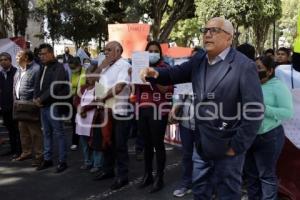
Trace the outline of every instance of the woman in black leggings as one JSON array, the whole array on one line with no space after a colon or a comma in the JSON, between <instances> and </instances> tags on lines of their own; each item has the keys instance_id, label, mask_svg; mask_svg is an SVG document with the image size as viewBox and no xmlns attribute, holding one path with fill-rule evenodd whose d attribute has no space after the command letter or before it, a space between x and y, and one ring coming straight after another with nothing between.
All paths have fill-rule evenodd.
<instances>
[{"instance_id":1,"label":"woman in black leggings","mask_svg":"<svg viewBox=\"0 0 300 200\"><path fill-rule=\"evenodd\" d=\"M147 85L140 85L137 89L137 94L139 101L138 125L139 133L143 135L145 142L144 158L145 162L145 174L139 186L141 189L152 184L152 189L151 187L150 193L156 192L162 189L164 184L163 181L164 171L166 159L166 155L164 143L164 137L167 124L168 120L168 115L169 111L165 111L171 108L172 95L173 91L173 86ZM149 53L149 59L151 67L169 67L162 59L162 51L159 43L155 41L147 43L146 49ZM152 166L152 162L154 154L154 148L156 155L156 166L157 166L155 179L153 179L152 173L153 169Z\"/></svg>"}]
</instances>

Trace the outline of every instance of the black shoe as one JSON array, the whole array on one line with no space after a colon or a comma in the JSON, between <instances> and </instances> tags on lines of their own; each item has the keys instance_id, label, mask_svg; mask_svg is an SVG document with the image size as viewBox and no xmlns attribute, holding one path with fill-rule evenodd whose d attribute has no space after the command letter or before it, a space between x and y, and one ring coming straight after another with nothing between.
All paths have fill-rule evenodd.
<instances>
[{"instance_id":1,"label":"black shoe","mask_svg":"<svg viewBox=\"0 0 300 200\"><path fill-rule=\"evenodd\" d=\"M66 163L67 162L61 162L57 165L56 169L56 173L60 173L66 170L68 167Z\"/></svg>"},{"instance_id":2,"label":"black shoe","mask_svg":"<svg viewBox=\"0 0 300 200\"><path fill-rule=\"evenodd\" d=\"M95 175L93 179L94 180L102 180L112 178L115 176L114 172L105 172L101 171Z\"/></svg>"},{"instance_id":3,"label":"black shoe","mask_svg":"<svg viewBox=\"0 0 300 200\"><path fill-rule=\"evenodd\" d=\"M53 166L53 164L52 160L45 160L40 164L42 165L40 165L35 169L38 171L43 170L49 168Z\"/></svg>"},{"instance_id":4,"label":"black shoe","mask_svg":"<svg viewBox=\"0 0 300 200\"><path fill-rule=\"evenodd\" d=\"M110 188L112 189L110 190L115 190L119 189L128 184L128 179L123 179L123 180L118 178L118 179L115 180L113 184L112 184Z\"/></svg>"},{"instance_id":5,"label":"black shoe","mask_svg":"<svg viewBox=\"0 0 300 200\"><path fill-rule=\"evenodd\" d=\"M156 177L152 186L151 190L148 192L153 193L154 193L161 190L163 188L164 184L163 178L161 175L160 177Z\"/></svg>"},{"instance_id":6,"label":"black shoe","mask_svg":"<svg viewBox=\"0 0 300 200\"><path fill-rule=\"evenodd\" d=\"M35 161L34 159L31 165L33 167L37 167L41 165L42 163L43 162L39 159L35 159Z\"/></svg>"},{"instance_id":7,"label":"black shoe","mask_svg":"<svg viewBox=\"0 0 300 200\"><path fill-rule=\"evenodd\" d=\"M153 182L153 178L152 173L148 173L146 174L145 174L138 186L138 188L139 188L141 189L146 187L152 184Z\"/></svg>"}]
</instances>

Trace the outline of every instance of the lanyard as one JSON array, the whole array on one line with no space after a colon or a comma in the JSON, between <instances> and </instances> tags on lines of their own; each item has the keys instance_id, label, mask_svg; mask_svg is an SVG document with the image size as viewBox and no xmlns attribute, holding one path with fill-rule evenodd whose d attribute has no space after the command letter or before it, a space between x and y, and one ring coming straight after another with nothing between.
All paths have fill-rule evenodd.
<instances>
[{"instance_id":1,"label":"lanyard","mask_svg":"<svg viewBox=\"0 0 300 200\"><path fill-rule=\"evenodd\" d=\"M291 65L291 85L293 90L294 88L294 84L293 75L293 70L294 72L293 67L293 65Z\"/></svg>"}]
</instances>

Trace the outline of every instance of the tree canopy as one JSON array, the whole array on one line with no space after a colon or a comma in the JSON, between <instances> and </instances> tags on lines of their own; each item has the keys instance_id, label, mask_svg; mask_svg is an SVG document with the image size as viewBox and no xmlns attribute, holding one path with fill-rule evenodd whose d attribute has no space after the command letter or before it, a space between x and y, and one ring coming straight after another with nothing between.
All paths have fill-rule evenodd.
<instances>
[{"instance_id":1,"label":"tree canopy","mask_svg":"<svg viewBox=\"0 0 300 200\"><path fill-rule=\"evenodd\" d=\"M242 0L238 1L230 0L150 0L75 0L71 1L65 0L38 0L37 15L46 19L48 30L45 35L54 41L60 39L61 37L69 39L75 42L77 47L84 43L88 42L92 39L99 39L99 41L107 39L107 24L112 23L134 23L143 22L151 24L151 34L152 38L161 42L174 41L181 45L191 45L195 41L201 37L199 30L210 18L218 16L223 16L233 22L234 27L236 31L235 40L236 46L239 42L239 32L244 32L241 34L243 39L250 37L258 51L262 52L265 44L272 35L269 28L277 21L277 36L284 35L291 44L295 30L296 18L300 8L300 0ZM28 4L28 0L0 0L0 37L6 37L8 30L13 31L15 35L25 35L27 23L27 19L29 15Z\"/></svg>"}]
</instances>

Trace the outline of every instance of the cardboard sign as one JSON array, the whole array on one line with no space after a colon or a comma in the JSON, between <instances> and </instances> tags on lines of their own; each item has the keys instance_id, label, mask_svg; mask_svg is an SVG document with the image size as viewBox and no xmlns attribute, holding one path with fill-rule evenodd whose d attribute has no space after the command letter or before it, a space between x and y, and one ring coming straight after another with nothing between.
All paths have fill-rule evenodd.
<instances>
[{"instance_id":1,"label":"cardboard sign","mask_svg":"<svg viewBox=\"0 0 300 200\"><path fill-rule=\"evenodd\" d=\"M147 44L147 39L149 35L150 29L150 25L146 24L141 24L136 23L136 24L108 24L109 41L116 41L120 42L123 48L123 52L122 57L127 58L131 58L131 55L133 51L144 51Z\"/></svg>"},{"instance_id":2,"label":"cardboard sign","mask_svg":"<svg viewBox=\"0 0 300 200\"><path fill-rule=\"evenodd\" d=\"M140 71L145 68L149 66L149 52L145 51L137 51L132 53L132 83L135 84L146 84L144 83L143 83L140 77Z\"/></svg>"}]
</instances>

